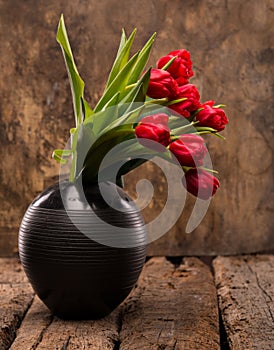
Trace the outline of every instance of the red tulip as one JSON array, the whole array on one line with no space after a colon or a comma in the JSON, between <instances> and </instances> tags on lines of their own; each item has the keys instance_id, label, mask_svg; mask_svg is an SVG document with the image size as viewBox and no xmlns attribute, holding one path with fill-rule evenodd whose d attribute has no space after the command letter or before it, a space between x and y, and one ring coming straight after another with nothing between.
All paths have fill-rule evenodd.
<instances>
[{"instance_id":1,"label":"red tulip","mask_svg":"<svg viewBox=\"0 0 274 350\"><path fill-rule=\"evenodd\" d=\"M148 139L159 143L166 147L169 145L170 139L170 130L168 127L168 116L163 113L153 115L144 117L135 129L135 133L137 138ZM151 143L141 140L142 144L147 147L151 148Z\"/></svg>"},{"instance_id":2,"label":"red tulip","mask_svg":"<svg viewBox=\"0 0 274 350\"><path fill-rule=\"evenodd\" d=\"M201 199L206 200L208 199L215 194L220 185L219 180L215 177L209 173L201 169L191 169L186 172L185 177L185 181L183 181L183 184L186 188L188 192Z\"/></svg>"},{"instance_id":3,"label":"red tulip","mask_svg":"<svg viewBox=\"0 0 274 350\"><path fill-rule=\"evenodd\" d=\"M170 144L169 149L176 157L182 166L195 167L203 165L203 160L207 151L204 142L203 138L197 135L193 134L185 134L181 135L179 139L175 141Z\"/></svg>"},{"instance_id":4,"label":"red tulip","mask_svg":"<svg viewBox=\"0 0 274 350\"><path fill-rule=\"evenodd\" d=\"M173 57L177 56L177 57L170 66L167 70L171 75L177 82L179 86L183 85L188 83L189 78L191 78L194 74L192 70L192 62L190 58L190 54L187 50L183 49L184 50L178 50L170 52L169 54L160 58L157 63L157 68L163 68Z\"/></svg>"},{"instance_id":5,"label":"red tulip","mask_svg":"<svg viewBox=\"0 0 274 350\"><path fill-rule=\"evenodd\" d=\"M177 95L177 90L178 86L176 82L172 77L169 72L159 69L152 69L151 72L150 76L150 80L147 92L147 95L152 98L158 99L163 98L174 99Z\"/></svg>"},{"instance_id":6,"label":"red tulip","mask_svg":"<svg viewBox=\"0 0 274 350\"><path fill-rule=\"evenodd\" d=\"M176 99L185 98L187 99L183 101L175 104L170 105L169 108L173 109L174 110L178 113L187 118L191 116L191 112L195 111L196 110L201 107L200 99L200 95L198 90L195 85L191 84L187 84L178 88L178 94Z\"/></svg>"},{"instance_id":7,"label":"red tulip","mask_svg":"<svg viewBox=\"0 0 274 350\"><path fill-rule=\"evenodd\" d=\"M161 125L165 127L165 128L169 130L168 127L168 119L169 121L168 115L167 115L164 113L157 113L159 114L150 115L142 118L141 121L142 124L150 124Z\"/></svg>"},{"instance_id":8,"label":"red tulip","mask_svg":"<svg viewBox=\"0 0 274 350\"><path fill-rule=\"evenodd\" d=\"M198 127L199 126L203 126L210 127L218 131L222 131L225 127L226 124L228 124L228 119L225 114L224 110L220 108L215 108L213 107L214 103L214 101L209 101L203 104L202 105L203 109L196 115L196 120L199 121Z\"/></svg>"}]
</instances>

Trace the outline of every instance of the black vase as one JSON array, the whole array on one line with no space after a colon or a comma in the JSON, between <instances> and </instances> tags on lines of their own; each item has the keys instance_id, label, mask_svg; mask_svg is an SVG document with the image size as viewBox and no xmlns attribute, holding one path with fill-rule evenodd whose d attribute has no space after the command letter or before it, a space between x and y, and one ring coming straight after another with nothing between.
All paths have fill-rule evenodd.
<instances>
[{"instance_id":1,"label":"black vase","mask_svg":"<svg viewBox=\"0 0 274 350\"><path fill-rule=\"evenodd\" d=\"M127 194L120 188L114 184L108 182L101 184L105 194L103 198L98 185L84 186L84 196L76 184L64 181L47 189L32 202L25 214L20 227L19 236L19 253L22 264L29 280L35 292L54 314L64 319L95 319L103 317L115 309L127 296L135 284L144 264L146 253L146 231L142 216ZM108 202L104 199L107 194Z\"/></svg>"}]
</instances>

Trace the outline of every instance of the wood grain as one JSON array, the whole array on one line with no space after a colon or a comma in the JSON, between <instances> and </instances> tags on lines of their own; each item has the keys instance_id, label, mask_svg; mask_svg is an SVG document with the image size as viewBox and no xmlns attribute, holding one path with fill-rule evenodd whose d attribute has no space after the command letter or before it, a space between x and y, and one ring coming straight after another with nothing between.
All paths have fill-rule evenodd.
<instances>
[{"instance_id":1,"label":"wood grain","mask_svg":"<svg viewBox=\"0 0 274 350\"><path fill-rule=\"evenodd\" d=\"M5 336L6 330L4 334L0 332L0 350L10 350L47 350L51 349L62 350L72 350L79 349L86 350L90 349L107 350L113 350L118 340L118 336L120 324L120 320L119 309L103 319L96 321L65 321L53 316L45 305L35 296L34 300L25 316L20 328L18 329L16 338L10 348ZM19 325L19 322L13 325L13 338L16 329ZM19 317L18 309L13 311ZM4 324L0 322L0 327ZM14 290L14 284L11 289ZM4 330L8 327L6 324ZM20 291L22 293L22 286Z\"/></svg>"},{"instance_id":2,"label":"wood grain","mask_svg":"<svg viewBox=\"0 0 274 350\"><path fill-rule=\"evenodd\" d=\"M220 309L224 325L231 350L261 349L268 350L272 350L274 342L274 285L273 281L274 271L274 255L263 256L257 256L235 257L219 257L214 260L214 268L219 300Z\"/></svg>"},{"instance_id":3,"label":"wood grain","mask_svg":"<svg viewBox=\"0 0 274 350\"><path fill-rule=\"evenodd\" d=\"M213 269L215 277L215 284L209 267L198 258L172 259L172 263L163 257L152 258L146 263L137 285L125 302L110 315L100 320L92 321L65 321L52 316L45 306L34 294L17 259L0 259L0 350L46 350L50 349L63 350L85 349L104 350L141 350L220 349L220 339L222 349L239 350L255 349L272 350L274 341L274 287L273 283L274 263L274 255L250 255L237 257L218 257L213 260ZM218 307L225 332L219 330Z\"/></svg>"},{"instance_id":4,"label":"wood grain","mask_svg":"<svg viewBox=\"0 0 274 350\"><path fill-rule=\"evenodd\" d=\"M36 349L37 345L41 342L45 331L52 321L52 315L46 307L40 300L36 295L30 308L25 316L23 321L17 333L16 338L9 349L10 350L31 350Z\"/></svg>"},{"instance_id":5,"label":"wood grain","mask_svg":"<svg viewBox=\"0 0 274 350\"><path fill-rule=\"evenodd\" d=\"M53 320L46 328L40 328L40 333L42 330L42 337L40 337L40 341L36 343L28 343L27 349L44 350L52 349L61 350L65 349L68 350L83 349L81 350L98 349L113 350L117 339L118 339L118 314L117 311L102 320L94 321L64 321L54 317ZM35 326L31 317L29 321L29 326ZM23 333L26 339L27 333ZM22 348L22 350L27 348Z\"/></svg>"},{"instance_id":6,"label":"wood grain","mask_svg":"<svg viewBox=\"0 0 274 350\"><path fill-rule=\"evenodd\" d=\"M184 258L180 266L175 267L164 258L153 258L146 264L137 288L126 302L124 308L120 338L121 342L120 350L154 350L164 349L168 350L177 349L211 349L219 349L219 331L217 298L212 275L208 267L196 258Z\"/></svg>"},{"instance_id":7,"label":"wood grain","mask_svg":"<svg viewBox=\"0 0 274 350\"><path fill-rule=\"evenodd\" d=\"M0 248L0 256L12 256L17 248L17 232L22 217L28 205L38 193L58 178L58 165L51 159L52 149L64 147L74 121L69 83L60 49L54 38L60 13L64 13L71 43L79 70L86 83L86 98L93 106L99 98L116 52L122 27L129 33L135 26L139 29L134 49L140 48L153 32L158 31L150 62L153 66L159 57L176 48L187 48L191 53L196 74L192 81L200 89L202 102L211 99L226 104L230 123L225 132L226 142L212 137L208 144L214 167L220 171L221 188L212 201L206 216L198 228L190 235L184 232L195 201L189 197L182 215L175 226L163 237L152 244L148 251L150 255L207 255L248 253L274 250L273 225L273 148L272 128L274 59L274 13L272 0L228 1L174 1L156 0L149 1L120 0L98 1L94 0L56 1L0 1L1 78L0 85ZM158 215L165 203L165 188L163 175L148 164L128 176L127 189L133 194L137 178L152 178L157 193L144 214L147 222ZM14 9L16 9L16 25L14 25Z\"/></svg>"},{"instance_id":8,"label":"wood grain","mask_svg":"<svg viewBox=\"0 0 274 350\"><path fill-rule=\"evenodd\" d=\"M25 313L29 307L31 305L34 293L31 287L27 281L24 273L17 259L0 259L0 350L4 350L8 349L16 335L16 331L19 327Z\"/></svg>"}]
</instances>

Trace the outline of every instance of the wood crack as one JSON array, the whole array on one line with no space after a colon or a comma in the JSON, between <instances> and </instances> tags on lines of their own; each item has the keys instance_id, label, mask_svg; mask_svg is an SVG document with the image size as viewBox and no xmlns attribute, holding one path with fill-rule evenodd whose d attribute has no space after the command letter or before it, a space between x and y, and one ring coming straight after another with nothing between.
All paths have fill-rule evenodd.
<instances>
[{"instance_id":1,"label":"wood crack","mask_svg":"<svg viewBox=\"0 0 274 350\"><path fill-rule=\"evenodd\" d=\"M40 343L43 341L44 335L49 327L52 323L54 319L54 317L52 314L51 316L48 323L46 324L45 328L42 329L36 342L32 347L31 349L34 350L36 350ZM63 349L61 350L65 350L67 349Z\"/></svg>"},{"instance_id":2,"label":"wood crack","mask_svg":"<svg viewBox=\"0 0 274 350\"><path fill-rule=\"evenodd\" d=\"M267 293L265 289L261 286L260 281L256 272L257 271L254 271L248 262L247 260L246 263L249 270L254 276L255 277L258 288L261 290L266 305L273 322L274 322L274 316L271 309L269 305L269 301L272 301L272 297Z\"/></svg>"},{"instance_id":3,"label":"wood crack","mask_svg":"<svg viewBox=\"0 0 274 350\"><path fill-rule=\"evenodd\" d=\"M62 350L67 350L68 348L69 343L71 338L71 336L68 336L65 342L62 347Z\"/></svg>"},{"instance_id":4,"label":"wood crack","mask_svg":"<svg viewBox=\"0 0 274 350\"><path fill-rule=\"evenodd\" d=\"M173 349L171 350L176 350L177 340L176 338L174 342Z\"/></svg>"},{"instance_id":5,"label":"wood crack","mask_svg":"<svg viewBox=\"0 0 274 350\"><path fill-rule=\"evenodd\" d=\"M219 333L217 297L212 275L207 266L197 258L172 259L163 257L153 258L148 261L138 282L138 287L133 296L126 301L122 328L120 336L121 340L121 350L142 349L155 349L162 350L166 349L195 348L196 344L202 344L201 349L219 350Z\"/></svg>"},{"instance_id":6,"label":"wood crack","mask_svg":"<svg viewBox=\"0 0 274 350\"><path fill-rule=\"evenodd\" d=\"M25 317L33 302L34 292L26 280L25 274L19 264L17 259L0 259L0 283L0 293L1 297L0 310L0 349L6 349L10 347L16 339L17 331L20 327Z\"/></svg>"},{"instance_id":7,"label":"wood crack","mask_svg":"<svg viewBox=\"0 0 274 350\"><path fill-rule=\"evenodd\" d=\"M228 350L230 345L232 349L273 349L274 336L273 331L273 298L274 292L272 278L274 270L274 257L270 255L257 255L255 256L247 256L217 257L213 263L215 274L216 285L219 298L220 316L220 328L222 326L222 319L225 333L220 329L221 341L224 350ZM225 344L222 343L222 336L228 338L230 344L226 344L226 339L224 338Z\"/></svg>"}]
</instances>

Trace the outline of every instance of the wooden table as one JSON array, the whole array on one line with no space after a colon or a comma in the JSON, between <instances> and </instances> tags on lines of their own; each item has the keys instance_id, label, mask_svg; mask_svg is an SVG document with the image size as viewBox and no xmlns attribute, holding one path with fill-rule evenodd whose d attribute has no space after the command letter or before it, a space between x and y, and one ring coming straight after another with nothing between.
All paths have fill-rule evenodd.
<instances>
[{"instance_id":1,"label":"wooden table","mask_svg":"<svg viewBox=\"0 0 274 350\"><path fill-rule=\"evenodd\" d=\"M246 349L274 350L274 255L254 255L245 256L206 258L189 257L169 259L164 257L153 257L147 261L137 285L125 302L106 318L96 321L64 321L52 316L48 310L34 294L17 259L0 259L0 350L72 350L76 349L125 350L170 350L191 349L195 350L234 349Z\"/></svg>"}]
</instances>

